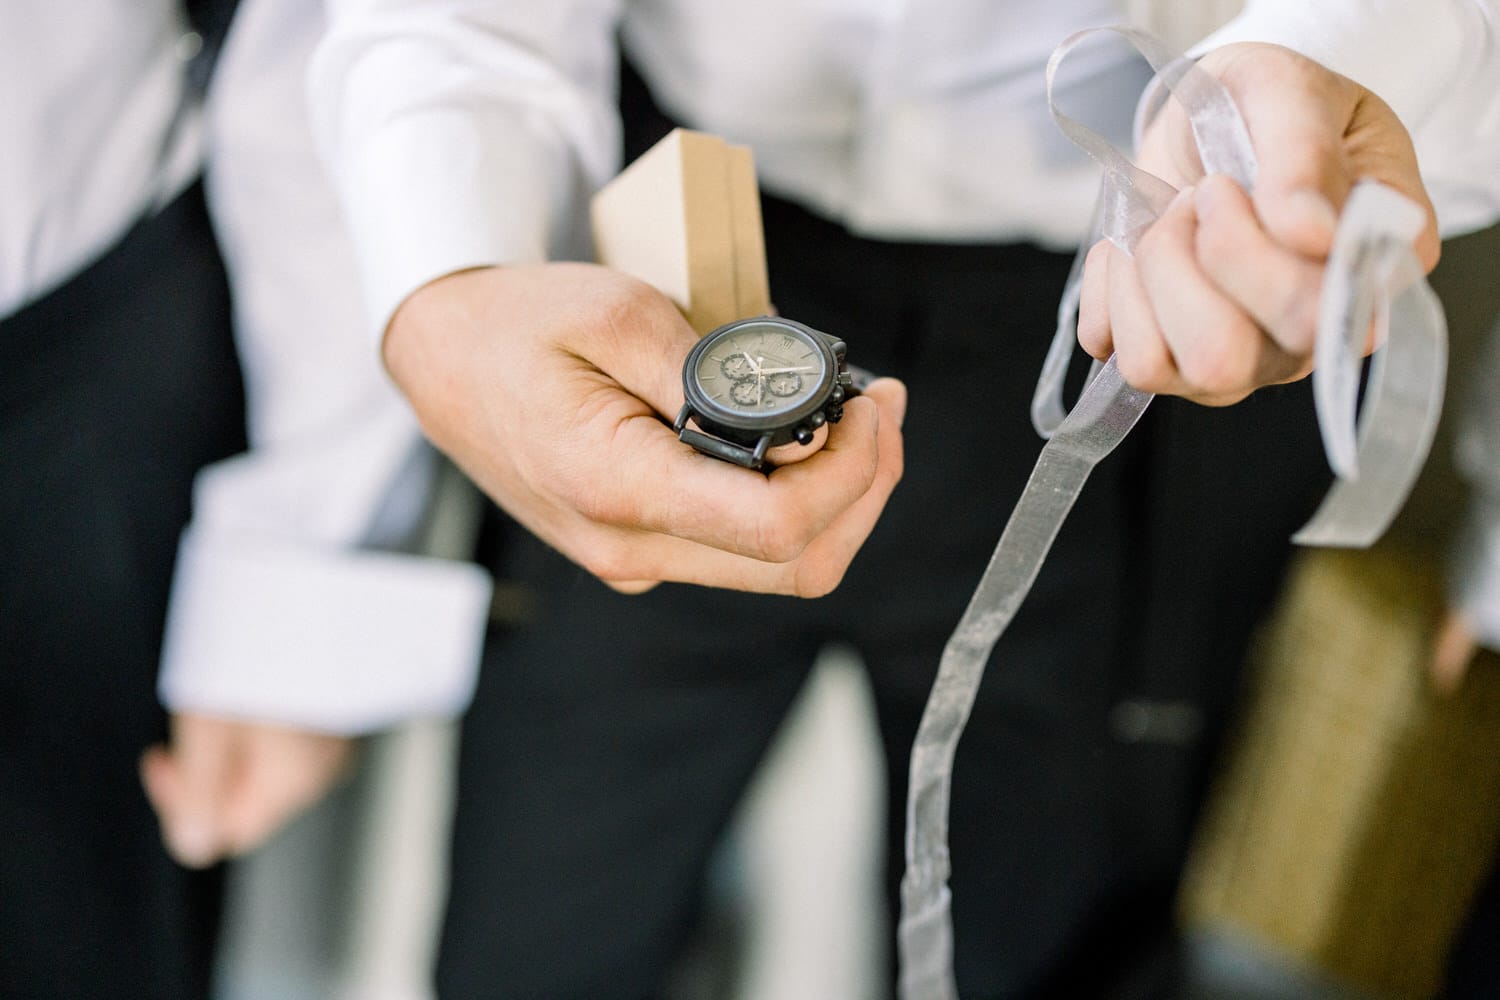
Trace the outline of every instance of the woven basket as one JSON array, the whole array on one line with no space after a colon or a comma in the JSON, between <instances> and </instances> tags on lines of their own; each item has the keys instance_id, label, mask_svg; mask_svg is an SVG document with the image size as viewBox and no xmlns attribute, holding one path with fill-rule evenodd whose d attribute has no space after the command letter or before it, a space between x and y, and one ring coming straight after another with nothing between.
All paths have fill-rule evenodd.
<instances>
[{"instance_id":1,"label":"woven basket","mask_svg":"<svg viewBox=\"0 0 1500 1000\"><path fill-rule=\"evenodd\" d=\"M1299 556L1279 609L1262 632L1242 721L1199 829L1179 903L1185 926L1249 936L1300 963L1327 971L1349 985L1381 996L1423 998L1435 994L1451 942L1500 840L1500 658L1481 652L1459 694L1444 699L1429 692L1425 674L1442 593L1439 580L1408 553L1389 547L1366 552L1308 551Z\"/></svg>"}]
</instances>

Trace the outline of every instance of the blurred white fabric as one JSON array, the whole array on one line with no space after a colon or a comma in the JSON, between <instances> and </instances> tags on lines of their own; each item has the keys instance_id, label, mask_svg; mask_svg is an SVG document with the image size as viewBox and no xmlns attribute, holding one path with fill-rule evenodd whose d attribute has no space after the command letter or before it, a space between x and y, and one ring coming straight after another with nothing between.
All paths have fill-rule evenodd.
<instances>
[{"instance_id":1,"label":"blurred white fabric","mask_svg":"<svg viewBox=\"0 0 1500 1000\"><path fill-rule=\"evenodd\" d=\"M444 891L455 726L422 722L368 740L359 778L234 869L216 987L218 1000L426 1000ZM887 930L881 899L883 775L870 698L863 671L849 653L834 649L821 658L750 789L725 846L731 854L719 868L732 873L736 966L727 995L686 1000L879 1000Z\"/></svg>"}]
</instances>

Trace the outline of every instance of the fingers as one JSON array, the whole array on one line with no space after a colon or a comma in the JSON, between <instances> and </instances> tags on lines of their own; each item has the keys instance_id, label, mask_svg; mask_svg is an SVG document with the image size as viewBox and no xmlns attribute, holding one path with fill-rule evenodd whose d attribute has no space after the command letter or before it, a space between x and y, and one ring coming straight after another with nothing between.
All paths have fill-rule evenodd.
<instances>
[{"instance_id":1,"label":"fingers","mask_svg":"<svg viewBox=\"0 0 1500 1000\"><path fill-rule=\"evenodd\" d=\"M1134 262L1118 248L1111 247L1109 256L1107 300L1117 365L1123 378L1135 388L1152 393L1186 392L1186 388L1177 371Z\"/></svg>"},{"instance_id":2,"label":"fingers","mask_svg":"<svg viewBox=\"0 0 1500 1000\"><path fill-rule=\"evenodd\" d=\"M182 865L201 869L222 857L223 845L220 816L233 764L230 723L197 716L180 716L173 719L171 751L154 747L144 755L141 766L143 783L161 821L164 843L173 857Z\"/></svg>"},{"instance_id":3,"label":"fingers","mask_svg":"<svg viewBox=\"0 0 1500 1000\"><path fill-rule=\"evenodd\" d=\"M697 338L667 298L636 280L594 265L548 264L535 267L484 268L443 277L418 290L400 307L385 337L385 356L392 376L408 395L427 435L523 526L616 589L639 592L664 579L785 592L832 586L857 548L899 477L905 388L887 379L846 404L842 422L823 431L824 447L792 450L768 476L709 458L683 444L666 423L682 406L681 365ZM804 570L803 552L838 522L838 531L819 550L816 570Z\"/></svg>"},{"instance_id":4,"label":"fingers","mask_svg":"<svg viewBox=\"0 0 1500 1000\"><path fill-rule=\"evenodd\" d=\"M1142 286L1180 379L1171 391L1217 405L1235 401L1259 386L1285 380L1303 363L1265 334L1253 309L1287 295L1286 316L1302 324L1296 329L1310 354L1319 279L1318 269L1279 248L1260 234L1245 202L1245 234L1232 231L1226 239L1211 220L1201 223L1196 211L1198 195L1190 189L1183 192L1142 241L1136 260ZM1216 279L1204 265L1210 261L1220 265L1218 270L1242 277L1239 288ZM1206 179L1214 191L1227 187L1243 196L1233 181L1218 177ZM1289 276L1279 273L1274 265L1308 267ZM1310 276L1310 288L1293 280ZM1297 307L1306 306L1305 317Z\"/></svg>"},{"instance_id":5,"label":"fingers","mask_svg":"<svg viewBox=\"0 0 1500 1000\"><path fill-rule=\"evenodd\" d=\"M829 428L825 446L799 463L779 467L769 476L704 456L682 444L670 429L654 418L635 417L606 432L610 435L610 458L603 468L590 468L566 485L563 501L592 523L672 536L760 561L784 563L796 558L809 541L873 487L880 465L878 441L881 410L895 426L904 414L905 389L893 380L879 380L863 397L848 402L842 422Z\"/></svg>"},{"instance_id":6,"label":"fingers","mask_svg":"<svg viewBox=\"0 0 1500 1000\"><path fill-rule=\"evenodd\" d=\"M294 815L321 797L341 773L348 761L350 742L343 738L294 729L211 717L194 713L179 713L173 717L171 748L153 747L141 760L141 776L147 795L159 817L165 846L175 860L187 867L201 868L258 846Z\"/></svg>"},{"instance_id":7,"label":"fingers","mask_svg":"<svg viewBox=\"0 0 1500 1000\"><path fill-rule=\"evenodd\" d=\"M1090 252L1081 303L1080 340L1092 355L1111 347L1122 375L1131 385L1146 392L1178 394L1211 405L1231 404L1260 386L1286 380L1305 372L1313 334L1320 268L1272 242L1256 224L1247 196L1227 177L1206 178L1210 216L1200 221L1195 207L1206 196L1185 188L1140 240L1133 258L1113 246L1101 245ZM1277 334L1298 348L1296 352L1281 346Z\"/></svg>"},{"instance_id":8,"label":"fingers","mask_svg":"<svg viewBox=\"0 0 1500 1000\"><path fill-rule=\"evenodd\" d=\"M1243 308L1283 351L1289 364L1292 357L1305 359L1313 350L1323 269L1320 264L1291 251L1273 239L1258 220L1248 195L1227 176L1206 177L1198 189L1195 201L1198 224L1196 245L1197 259L1208 278Z\"/></svg>"},{"instance_id":9,"label":"fingers","mask_svg":"<svg viewBox=\"0 0 1500 1000\"><path fill-rule=\"evenodd\" d=\"M813 440L806 445L794 442L770 449L767 453L767 462L774 467L781 467L802 461L821 450L826 444L829 431L828 424L815 429Z\"/></svg>"},{"instance_id":10,"label":"fingers","mask_svg":"<svg viewBox=\"0 0 1500 1000\"><path fill-rule=\"evenodd\" d=\"M831 432L827 448L803 463L775 469L768 477L692 453L691 461L726 476L730 494L693 497L687 504L723 505L724 518L710 518L718 530L712 544L690 539L683 532L689 521L676 521L672 531L649 532L619 528L587 532L588 544L571 551L565 541L559 548L616 589L633 590L646 581L664 580L762 592L817 596L835 587L863 541L868 536L902 474L904 459L899 425L905 409L905 388L893 380L881 379L846 407L846 419ZM858 474L856 488L829 495L822 479L851 459ZM757 519L740 524L734 517ZM747 504L765 509L741 510ZM831 499L833 507L820 506Z\"/></svg>"},{"instance_id":11,"label":"fingers","mask_svg":"<svg viewBox=\"0 0 1500 1000\"><path fill-rule=\"evenodd\" d=\"M1109 315L1109 268L1112 255L1119 252L1106 240L1100 240L1089 250L1080 287L1079 315L1077 336L1080 344L1089 355L1100 361L1105 361L1115 350Z\"/></svg>"},{"instance_id":12,"label":"fingers","mask_svg":"<svg viewBox=\"0 0 1500 1000\"><path fill-rule=\"evenodd\" d=\"M904 443L900 431L901 417L905 410L905 389L901 387L899 412L891 419L882 414L877 441L880 461L873 487L811 543L798 561L789 593L807 597L822 596L836 588L852 560L878 521L890 496L904 474Z\"/></svg>"},{"instance_id":13,"label":"fingers","mask_svg":"<svg viewBox=\"0 0 1500 1000\"><path fill-rule=\"evenodd\" d=\"M321 799L346 769L351 750L350 740L341 737L269 725L251 727L246 731L245 765L224 805L221 828L226 854L239 855L260 846L293 818Z\"/></svg>"}]
</instances>

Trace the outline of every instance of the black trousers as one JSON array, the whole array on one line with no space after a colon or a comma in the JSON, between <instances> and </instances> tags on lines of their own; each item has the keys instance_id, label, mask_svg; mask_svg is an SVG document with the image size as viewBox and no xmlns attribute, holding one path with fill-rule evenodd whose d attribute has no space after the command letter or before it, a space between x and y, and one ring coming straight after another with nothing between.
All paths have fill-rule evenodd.
<instances>
[{"instance_id":1,"label":"black trousers","mask_svg":"<svg viewBox=\"0 0 1500 1000\"><path fill-rule=\"evenodd\" d=\"M166 732L154 691L162 624L178 535L189 517L190 484L196 468L244 448L242 388L229 331L227 290L199 191L196 187L158 215L140 224L107 256L65 286L0 323L0 839L0 996L8 998L186 998L206 996L217 911L218 875L186 873L167 858L136 772L139 755Z\"/></svg>"},{"instance_id":2,"label":"black trousers","mask_svg":"<svg viewBox=\"0 0 1500 1000\"><path fill-rule=\"evenodd\" d=\"M1069 260L1032 247L907 245L859 239L782 201L765 203L772 290L781 313L848 338L853 363L901 376L910 387L905 478L838 591L816 602L668 585L636 598L617 595L519 531L503 531L492 559L501 576L532 581L541 592L539 621L491 638L477 696L463 731L451 894L438 978L443 997L633 998L654 997L691 924L705 860L821 645L833 639L854 643L868 664L889 772L891 897L895 894L908 750L944 642L960 615L1040 449L1026 413ZM1094 473L1025 606L998 647L956 761L952 829L958 979L965 998L1150 996L1171 942L1169 902L1251 629L1274 592L1294 531L1328 485L1306 385L1265 390L1234 409L1211 410L1159 399L1127 443Z\"/></svg>"}]
</instances>

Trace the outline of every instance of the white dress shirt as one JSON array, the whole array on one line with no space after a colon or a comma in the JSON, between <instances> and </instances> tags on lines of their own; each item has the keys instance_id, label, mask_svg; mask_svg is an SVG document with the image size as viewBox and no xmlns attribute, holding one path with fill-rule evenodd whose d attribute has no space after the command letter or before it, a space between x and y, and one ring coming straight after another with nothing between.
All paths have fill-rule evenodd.
<instances>
[{"instance_id":1,"label":"white dress shirt","mask_svg":"<svg viewBox=\"0 0 1500 1000\"><path fill-rule=\"evenodd\" d=\"M0 85L9 97L0 107L0 184L8 195L0 217L0 316L11 314L65 281L112 245L138 218L177 195L207 162L209 203L234 290L235 330L246 381L251 450L199 473L192 521L182 541L169 614L160 690L169 707L354 732L418 714L446 714L462 709L471 691L488 603L488 580L476 567L359 547L399 548L409 540L424 511L433 461L406 406L388 383L362 326L351 254L337 208L313 153L302 97L304 67L321 27L320 6L299 0L243 0L204 109L191 106L183 82L185 24L177 0L27 0L0 6Z\"/></svg>"},{"instance_id":2,"label":"white dress shirt","mask_svg":"<svg viewBox=\"0 0 1500 1000\"><path fill-rule=\"evenodd\" d=\"M353 229L371 328L377 335L409 292L437 276L470 266L589 254L582 227L587 196L616 172L615 31L665 107L678 120L752 145L763 185L869 236L935 240L1029 240L1060 248L1081 238L1097 176L1057 132L1045 106L1044 67L1054 45L1079 28L1118 22L1126 0L764 0L552 0L527 4L487 0L332 0L331 31L315 57L309 90L315 131ZM1385 99L1412 132L1445 236L1484 226L1500 213L1500 0L1250 0L1242 14L1202 46L1254 40L1285 44L1354 79ZM1069 60L1058 96L1067 111L1123 140L1144 78L1121 50L1098 49ZM1127 1L1159 25L1181 23L1171 0ZM1202 19L1194 0L1176 0L1186 19ZM1500 600L1499 548L1490 591Z\"/></svg>"},{"instance_id":3,"label":"white dress shirt","mask_svg":"<svg viewBox=\"0 0 1500 1000\"><path fill-rule=\"evenodd\" d=\"M1113 0L762 0L756 4L677 0L558 0L531 4L488 0L333 0L331 32L315 59L311 86L314 126L352 225L373 325L380 330L396 305L420 283L466 266L588 251L577 239L587 194L614 174L618 127L614 106L616 28L669 114L754 147L762 183L868 235L939 240L1032 240L1063 247L1080 237L1097 176L1049 121L1042 73L1051 49L1073 30L1120 20ZM1447 233L1476 227L1500 207L1500 46L1495 37L1500 0L1257 0L1214 43L1261 38L1300 49L1383 95L1415 134ZM1069 110L1124 139L1143 77L1121 49L1084 53L1066 69L1059 96Z\"/></svg>"}]
</instances>

